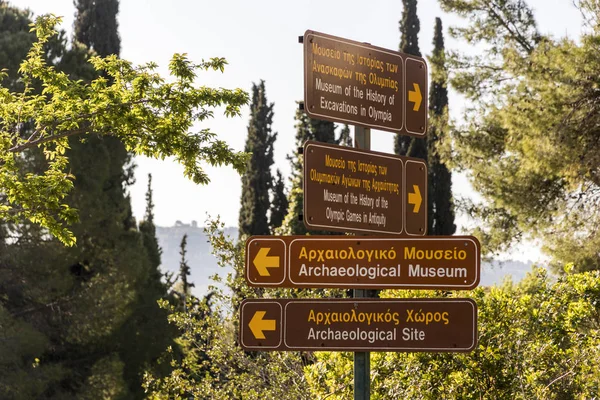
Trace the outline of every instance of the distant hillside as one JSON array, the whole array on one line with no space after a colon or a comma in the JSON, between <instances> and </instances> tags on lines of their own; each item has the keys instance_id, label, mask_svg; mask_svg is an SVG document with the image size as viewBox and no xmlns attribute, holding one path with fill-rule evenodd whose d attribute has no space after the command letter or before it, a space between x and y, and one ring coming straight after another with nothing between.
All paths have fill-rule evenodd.
<instances>
[{"instance_id":1,"label":"distant hillside","mask_svg":"<svg viewBox=\"0 0 600 400\"><path fill-rule=\"evenodd\" d=\"M480 286L490 286L496 284L501 284L509 275L514 283L518 282L526 276L531 270L533 263L532 261L524 262L513 260L509 260L505 261L494 261L491 263L482 263L482 274L480 282Z\"/></svg>"},{"instance_id":2,"label":"distant hillside","mask_svg":"<svg viewBox=\"0 0 600 400\"><path fill-rule=\"evenodd\" d=\"M187 245L187 251L186 258L191 269L191 280L195 285L192 291L197 296L204 296L208 291L208 286L212 284L209 277L218 274L225 277L231 269L218 267L217 260L212 254L210 243L202 227L198 227L194 220L191 225L181 223L178 221L174 227L156 227L156 233L159 244L162 249L162 261L161 268L163 272L168 271L178 274L179 270L180 257L180 244L184 234L188 234ZM237 240L238 234L237 228L225 228L225 234Z\"/></svg>"},{"instance_id":3,"label":"distant hillside","mask_svg":"<svg viewBox=\"0 0 600 400\"><path fill-rule=\"evenodd\" d=\"M211 253L211 247L202 227L198 227L195 221L188 225L178 221L174 227L157 227L157 238L163 251L162 258L162 270L178 273L180 260L179 249L180 243L184 234L188 234L187 257L191 270L191 280L197 285L192 292L197 296L204 296L208 291L208 286L213 283L208 278L216 273L225 277L231 268L222 268L217 265L217 260ZM483 264L480 286L488 286L501 283L509 274L514 282L518 282L531 270L532 262L525 262L510 260L506 261L495 261ZM239 236L237 228L230 227L225 229L225 234L235 239Z\"/></svg>"}]
</instances>

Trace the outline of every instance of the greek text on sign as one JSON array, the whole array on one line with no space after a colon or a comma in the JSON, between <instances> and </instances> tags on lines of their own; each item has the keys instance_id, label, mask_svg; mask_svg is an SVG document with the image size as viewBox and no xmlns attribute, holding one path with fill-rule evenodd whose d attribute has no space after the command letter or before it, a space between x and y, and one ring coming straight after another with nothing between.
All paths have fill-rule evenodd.
<instances>
[{"instance_id":1,"label":"greek text on sign","mask_svg":"<svg viewBox=\"0 0 600 400\"><path fill-rule=\"evenodd\" d=\"M427 66L424 59L398 52L309 30L304 33L304 63L305 79L304 108L307 114L312 118L359 125L376 129L417 136L423 136L427 129Z\"/></svg>"},{"instance_id":2,"label":"greek text on sign","mask_svg":"<svg viewBox=\"0 0 600 400\"><path fill-rule=\"evenodd\" d=\"M478 286L480 279L480 245L477 239L471 236L432 236L417 238L378 236L353 237L348 236L252 236L246 240L245 278L251 286L268 287L333 288L356 288L365 289L400 288L423 289L468 290Z\"/></svg>"},{"instance_id":3,"label":"greek text on sign","mask_svg":"<svg viewBox=\"0 0 600 400\"><path fill-rule=\"evenodd\" d=\"M366 233L403 234L410 236L425 236L427 227L427 168L425 163L419 159L394 155L311 141L307 141L304 146L304 183L303 220L308 230L350 231Z\"/></svg>"},{"instance_id":4,"label":"greek text on sign","mask_svg":"<svg viewBox=\"0 0 600 400\"><path fill-rule=\"evenodd\" d=\"M375 300L359 299L267 299L245 300L241 303L240 324L240 345L246 350L317 350L340 351L419 351L464 352L472 350L477 345L477 308L474 300L453 298L443 299L422 299L379 299Z\"/></svg>"}]
</instances>

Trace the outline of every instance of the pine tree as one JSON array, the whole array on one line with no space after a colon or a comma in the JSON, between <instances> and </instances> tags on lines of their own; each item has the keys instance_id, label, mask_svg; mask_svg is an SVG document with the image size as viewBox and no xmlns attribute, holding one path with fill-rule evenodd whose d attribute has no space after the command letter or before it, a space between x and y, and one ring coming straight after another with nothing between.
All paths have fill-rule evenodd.
<instances>
[{"instance_id":1,"label":"pine tree","mask_svg":"<svg viewBox=\"0 0 600 400\"><path fill-rule=\"evenodd\" d=\"M482 249L491 254L507 251L524 239L534 239L543 245L545 254L552 257L552 266L561 274L571 262L577 272L600 268L600 208L598 204L600 189L600 153L598 149L600 110L598 99L598 77L600 73L600 61L598 54L600 2L594 1L578 1L574 3L590 26L580 37L554 37L542 34L538 29L533 10L523 0L505 0L501 2L440 0L442 9L465 17L468 23L455 32L457 38L481 49L479 56L456 52L449 60L453 68L452 86L473 105L464 110L463 125L451 130L452 152L447 158L462 169L468 170L472 187L482 195L483 201L464 207L466 211L479 222L474 234L482 241Z\"/></svg>"},{"instance_id":2,"label":"pine tree","mask_svg":"<svg viewBox=\"0 0 600 400\"><path fill-rule=\"evenodd\" d=\"M241 206L239 214L239 237L254 235L266 235L270 233L269 223L267 213L270 207L270 191L273 185L273 180L270 169L274 162L273 157L273 146L277 134L272 132L271 128L273 116L273 103L267 103L264 80L257 84L253 84L252 91L252 100L245 151L252 154L242 179L242 189Z\"/></svg>"},{"instance_id":3,"label":"pine tree","mask_svg":"<svg viewBox=\"0 0 600 400\"><path fill-rule=\"evenodd\" d=\"M284 219L288 212L289 203L285 189L285 185L281 171L277 168L275 181L273 187L273 198L271 206L269 223L271 232L278 228L282 225Z\"/></svg>"},{"instance_id":4,"label":"pine tree","mask_svg":"<svg viewBox=\"0 0 600 400\"><path fill-rule=\"evenodd\" d=\"M431 89L429 95L429 107L431 122L428 132L428 151L429 189L428 196L431 200L428 205L428 235L451 235L455 233L456 227L454 220L454 209L452 197L452 175L446 165L441 161L438 149L440 142L448 130L448 105L447 72L445 64L444 37L443 37L442 22L440 18L436 18L433 42L434 47L433 54L430 60L432 75Z\"/></svg>"},{"instance_id":5,"label":"pine tree","mask_svg":"<svg viewBox=\"0 0 600 400\"><path fill-rule=\"evenodd\" d=\"M418 44L418 34L420 30L420 22L417 15L417 0L402 0L403 6L402 20L400 22L401 39L399 48L402 53L421 57L421 54ZM394 152L399 155L406 156L410 156L427 159L427 150L425 140L405 135L396 135L394 143Z\"/></svg>"}]
</instances>

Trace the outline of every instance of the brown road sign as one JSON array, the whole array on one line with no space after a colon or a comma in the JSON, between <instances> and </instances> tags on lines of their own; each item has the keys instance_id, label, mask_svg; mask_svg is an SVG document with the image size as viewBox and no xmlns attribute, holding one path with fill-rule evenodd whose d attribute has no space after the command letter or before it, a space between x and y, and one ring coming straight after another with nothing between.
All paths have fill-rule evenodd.
<instances>
[{"instance_id":1,"label":"brown road sign","mask_svg":"<svg viewBox=\"0 0 600 400\"><path fill-rule=\"evenodd\" d=\"M251 236L246 242L245 277L250 286L264 287L381 289L386 288L468 290L476 288L480 280L480 245L477 239L471 236L432 236L417 238L410 238L383 236Z\"/></svg>"},{"instance_id":2,"label":"brown road sign","mask_svg":"<svg viewBox=\"0 0 600 400\"><path fill-rule=\"evenodd\" d=\"M304 146L304 222L308 230L348 231L368 233L395 234L405 234L411 236L424 236L427 228L427 169L425 163L418 159L328 144L308 140Z\"/></svg>"},{"instance_id":3,"label":"brown road sign","mask_svg":"<svg viewBox=\"0 0 600 400\"><path fill-rule=\"evenodd\" d=\"M427 130L428 91L427 74L427 64L423 58L313 31L307 30L303 36L304 50L304 110L312 118L334 121L415 136L424 136Z\"/></svg>"},{"instance_id":4,"label":"brown road sign","mask_svg":"<svg viewBox=\"0 0 600 400\"><path fill-rule=\"evenodd\" d=\"M443 299L420 299L268 299L244 300L241 305L240 320L240 345L246 350L358 351L450 352L467 352L473 350L477 343L477 308L474 300L453 298Z\"/></svg>"}]
</instances>

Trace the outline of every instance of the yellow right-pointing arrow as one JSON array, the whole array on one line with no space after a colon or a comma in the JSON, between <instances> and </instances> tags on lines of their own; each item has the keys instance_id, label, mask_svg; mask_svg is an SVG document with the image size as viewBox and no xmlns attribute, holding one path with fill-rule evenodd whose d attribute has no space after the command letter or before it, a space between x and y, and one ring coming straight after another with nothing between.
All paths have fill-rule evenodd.
<instances>
[{"instance_id":1,"label":"yellow right-pointing arrow","mask_svg":"<svg viewBox=\"0 0 600 400\"><path fill-rule=\"evenodd\" d=\"M417 83L413 83L414 91L409 91L408 94L408 101L414 103L413 110L414 111L419 111L422 100L422 96L421 94L420 87Z\"/></svg>"},{"instance_id":2,"label":"yellow right-pointing arrow","mask_svg":"<svg viewBox=\"0 0 600 400\"><path fill-rule=\"evenodd\" d=\"M268 256L270 249L265 247L260 249L255 257L253 261L254 266L256 267L257 271L260 276L271 276L267 268L279 268L280 257L276 256Z\"/></svg>"},{"instance_id":3,"label":"yellow right-pointing arrow","mask_svg":"<svg viewBox=\"0 0 600 400\"><path fill-rule=\"evenodd\" d=\"M253 334L256 339L265 339L263 331L276 331L276 320L271 320L263 319L266 313L265 311L256 311L253 317L248 325Z\"/></svg>"},{"instance_id":4,"label":"yellow right-pointing arrow","mask_svg":"<svg viewBox=\"0 0 600 400\"><path fill-rule=\"evenodd\" d=\"M418 185L413 185L413 193L408 193L408 203L414 205L413 209L413 213L418 213L422 202L422 199Z\"/></svg>"}]
</instances>

